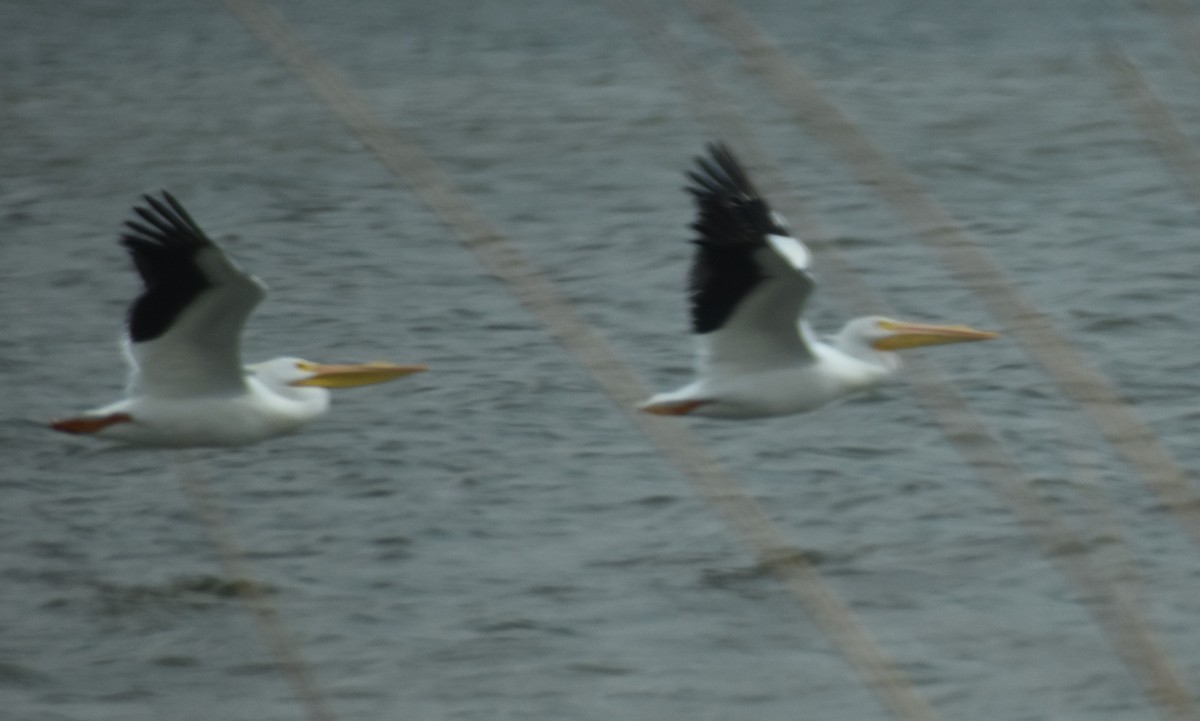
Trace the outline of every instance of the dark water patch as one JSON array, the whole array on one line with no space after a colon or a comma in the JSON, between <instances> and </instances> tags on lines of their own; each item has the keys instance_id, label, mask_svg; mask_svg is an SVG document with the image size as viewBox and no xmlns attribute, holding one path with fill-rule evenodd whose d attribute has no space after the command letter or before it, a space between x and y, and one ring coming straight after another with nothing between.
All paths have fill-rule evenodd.
<instances>
[{"instance_id":1,"label":"dark water patch","mask_svg":"<svg viewBox=\"0 0 1200 721\"><path fill-rule=\"evenodd\" d=\"M536 585L528 589L528 593L532 595L552 600L558 602L567 602L581 597L585 590L578 586L572 585Z\"/></svg>"},{"instance_id":2,"label":"dark water patch","mask_svg":"<svg viewBox=\"0 0 1200 721\"><path fill-rule=\"evenodd\" d=\"M109 702L120 702L139 701L154 698L156 694L145 688L137 686L115 692L98 696L98 700Z\"/></svg>"},{"instance_id":3,"label":"dark water patch","mask_svg":"<svg viewBox=\"0 0 1200 721\"><path fill-rule=\"evenodd\" d=\"M1168 313L1148 313L1136 315L1122 315L1109 312L1101 312L1079 309L1072 309L1069 314L1079 321L1081 331L1092 333L1110 333L1128 330L1138 330L1149 329L1166 331L1175 328L1186 328L1186 322L1176 314ZM1118 300L1136 301L1141 300L1154 300L1160 295L1154 291L1146 290L1137 297L1126 297ZM1132 307L1138 307L1135 302Z\"/></svg>"},{"instance_id":4,"label":"dark water patch","mask_svg":"<svg viewBox=\"0 0 1200 721\"><path fill-rule=\"evenodd\" d=\"M276 480L285 484L297 484L293 487L279 486L267 488L257 487L251 490L240 491L240 495L244 498L260 501L281 501L293 499L301 499L313 496L315 492L311 486L307 485L307 479L297 474L290 473Z\"/></svg>"},{"instance_id":5,"label":"dark water patch","mask_svg":"<svg viewBox=\"0 0 1200 721\"><path fill-rule=\"evenodd\" d=\"M373 544L382 549L387 553L399 554L403 557L407 557L413 540L409 537L401 535L390 535L372 539Z\"/></svg>"},{"instance_id":6,"label":"dark water patch","mask_svg":"<svg viewBox=\"0 0 1200 721\"><path fill-rule=\"evenodd\" d=\"M279 674L281 669L278 664L270 662L243 662L230 665L223 670L224 675L232 677L251 676L274 676Z\"/></svg>"},{"instance_id":7,"label":"dark water patch","mask_svg":"<svg viewBox=\"0 0 1200 721\"><path fill-rule=\"evenodd\" d=\"M663 508L678 503L683 500L680 496L665 494L655 494L635 499L632 502L638 505L654 508Z\"/></svg>"},{"instance_id":8,"label":"dark water patch","mask_svg":"<svg viewBox=\"0 0 1200 721\"><path fill-rule=\"evenodd\" d=\"M106 581L93 582L96 602L100 613L107 616L141 615L150 612L167 612L183 608L200 610L225 601L275 592L275 588L269 584L245 579L227 578L209 575L182 577L159 584L123 584Z\"/></svg>"},{"instance_id":9,"label":"dark water patch","mask_svg":"<svg viewBox=\"0 0 1200 721\"><path fill-rule=\"evenodd\" d=\"M700 570L698 582L699 587L734 593L745 598L760 600L778 592L771 564L760 563L750 567L729 569L711 568Z\"/></svg>"},{"instance_id":10,"label":"dark water patch","mask_svg":"<svg viewBox=\"0 0 1200 721\"><path fill-rule=\"evenodd\" d=\"M0 686L8 686L24 688L30 688L47 685L53 680L51 676L24 665L7 662L0 662Z\"/></svg>"},{"instance_id":11,"label":"dark water patch","mask_svg":"<svg viewBox=\"0 0 1200 721\"><path fill-rule=\"evenodd\" d=\"M625 676L638 673L637 669L625 666L619 666L594 662L578 662L565 665L567 670L590 676Z\"/></svg>"},{"instance_id":12,"label":"dark water patch","mask_svg":"<svg viewBox=\"0 0 1200 721\"><path fill-rule=\"evenodd\" d=\"M550 624L528 618L512 618L499 620L482 620L469 623L467 627L482 635L529 635L572 636L577 635L576 631L568 627Z\"/></svg>"},{"instance_id":13,"label":"dark water patch","mask_svg":"<svg viewBox=\"0 0 1200 721\"><path fill-rule=\"evenodd\" d=\"M166 668L194 668L202 665L201 661L196 657L176 655L164 655L152 659L152 663L158 666Z\"/></svg>"},{"instance_id":14,"label":"dark water patch","mask_svg":"<svg viewBox=\"0 0 1200 721\"><path fill-rule=\"evenodd\" d=\"M397 495L397 491L395 488L377 487L349 494L348 497L353 498L374 499L385 498L389 498ZM390 479L384 482L391 483Z\"/></svg>"},{"instance_id":15,"label":"dark water patch","mask_svg":"<svg viewBox=\"0 0 1200 721\"><path fill-rule=\"evenodd\" d=\"M736 567L704 568L700 573L700 582L703 586L734 591L745 584L754 585L769 579L773 581L776 575L790 566L816 567L847 560L833 551L804 548L806 549L785 549L771 553L764 553L752 566Z\"/></svg>"}]
</instances>

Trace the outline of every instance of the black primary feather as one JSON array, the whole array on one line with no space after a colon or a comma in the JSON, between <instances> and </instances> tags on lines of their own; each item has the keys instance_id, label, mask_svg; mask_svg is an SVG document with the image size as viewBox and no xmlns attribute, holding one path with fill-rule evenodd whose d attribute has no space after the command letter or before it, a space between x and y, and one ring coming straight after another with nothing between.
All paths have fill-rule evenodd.
<instances>
[{"instance_id":1,"label":"black primary feather","mask_svg":"<svg viewBox=\"0 0 1200 721\"><path fill-rule=\"evenodd\" d=\"M130 305L127 318L130 340L135 343L154 340L164 334L192 301L211 284L195 262L197 253L213 244L170 192L162 191L162 201L148 195L143 196L147 206L135 206L134 211L144 223L133 220L126 221L127 230L119 241L126 247L145 286L144 292Z\"/></svg>"},{"instance_id":2,"label":"black primary feather","mask_svg":"<svg viewBox=\"0 0 1200 721\"><path fill-rule=\"evenodd\" d=\"M707 147L710 156L696 158L698 169L687 173L692 183L686 189L697 202L698 218L691 226L700 236L693 241L698 248L689 273L692 329L694 333L703 334L719 329L734 311L739 303L763 278L760 267L753 257L754 253L765 246L767 234L787 235L788 231L781 227L733 154L723 143L710 143Z\"/></svg>"}]
</instances>

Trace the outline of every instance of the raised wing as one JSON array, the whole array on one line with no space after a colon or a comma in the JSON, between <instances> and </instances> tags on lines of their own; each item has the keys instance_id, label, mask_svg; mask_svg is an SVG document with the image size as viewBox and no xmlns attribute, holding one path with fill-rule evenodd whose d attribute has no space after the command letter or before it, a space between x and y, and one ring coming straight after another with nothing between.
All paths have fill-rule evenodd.
<instances>
[{"instance_id":1,"label":"raised wing","mask_svg":"<svg viewBox=\"0 0 1200 721\"><path fill-rule=\"evenodd\" d=\"M689 279L692 328L700 343L699 371L740 373L802 363L813 357L798 331L799 317L815 283L809 273L810 255L803 243L789 235L782 218L771 211L729 149L721 143L708 145L709 156L697 158L698 169L687 173L693 184L687 187L698 205L698 217L691 227L699 233Z\"/></svg>"},{"instance_id":2,"label":"raised wing","mask_svg":"<svg viewBox=\"0 0 1200 721\"><path fill-rule=\"evenodd\" d=\"M145 195L146 205L133 208L141 220L130 220L120 242L128 249L146 289L129 307L127 348L133 366L129 394L180 397L242 392L245 388L240 349L240 334L245 321L266 292L265 284L237 267L205 234L175 198L163 190L161 200Z\"/></svg>"}]
</instances>

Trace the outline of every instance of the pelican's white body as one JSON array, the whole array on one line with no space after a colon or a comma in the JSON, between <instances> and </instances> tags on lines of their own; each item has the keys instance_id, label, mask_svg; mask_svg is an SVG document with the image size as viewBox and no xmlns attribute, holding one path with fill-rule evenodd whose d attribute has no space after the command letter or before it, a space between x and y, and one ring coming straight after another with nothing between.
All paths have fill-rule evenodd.
<instances>
[{"instance_id":1,"label":"pelican's white body","mask_svg":"<svg viewBox=\"0 0 1200 721\"><path fill-rule=\"evenodd\" d=\"M293 433L328 410L331 395L323 388L289 386L288 380L305 377L294 368L298 359L282 358L248 367L241 391L201 395L137 395L92 411L86 415L102 417L118 414L129 415L132 420L114 423L96 432L97 436L128 444L163 447L248 445L278 436Z\"/></svg>"},{"instance_id":2,"label":"pelican's white body","mask_svg":"<svg viewBox=\"0 0 1200 721\"><path fill-rule=\"evenodd\" d=\"M788 415L810 411L882 383L891 376L899 364L894 354L876 351L864 342L860 324L850 323L830 344L814 339L805 324L800 324L797 341L802 341L808 352L780 355L766 352L760 347L742 345L742 350L767 362L759 364L740 362L719 362L713 351L717 336L725 335L719 344L727 346L736 340L727 337L733 327L700 337L696 380L675 391L657 394L645 402L643 407L701 401L689 415L731 419L741 419Z\"/></svg>"}]
</instances>

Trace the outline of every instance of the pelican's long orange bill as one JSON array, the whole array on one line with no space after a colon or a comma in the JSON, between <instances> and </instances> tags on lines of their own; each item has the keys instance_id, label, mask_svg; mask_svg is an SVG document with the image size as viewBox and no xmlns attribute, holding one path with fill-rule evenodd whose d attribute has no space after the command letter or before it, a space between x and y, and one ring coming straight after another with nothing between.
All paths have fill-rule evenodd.
<instances>
[{"instance_id":1,"label":"pelican's long orange bill","mask_svg":"<svg viewBox=\"0 0 1200 721\"><path fill-rule=\"evenodd\" d=\"M301 368L313 374L308 377L292 382L292 386L316 386L330 388L346 388L385 382L429 369L425 365L415 364L402 365L379 361L360 364L334 364L304 363Z\"/></svg>"},{"instance_id":2,"label":"pelican's long orange bill","mask_svg":"<svg viewBox=\"0 0 1200 721\"><path fill-rule=\"evenodd\" d=\"M880 326L893 334L876 340L871 343L872 347L879 350L891 351L933 345L988 340L998 338L998 333L977 330L961 325L937 325L891 321L882 321Z\"/></svg>"}]
</instances>

